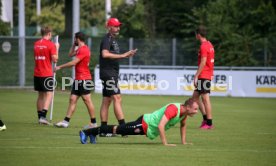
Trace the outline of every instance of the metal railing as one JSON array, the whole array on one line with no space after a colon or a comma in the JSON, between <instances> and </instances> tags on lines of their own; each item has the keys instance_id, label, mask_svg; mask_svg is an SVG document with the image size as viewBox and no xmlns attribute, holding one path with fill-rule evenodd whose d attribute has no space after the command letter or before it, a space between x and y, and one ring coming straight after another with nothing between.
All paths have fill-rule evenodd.
<instances>
[{"instance_id":1,"label":"metal railing","mask_svg":"<svg viewBox=\"0 0 276 166\"><path fill-rule=\"evenodd\" d=\"M197 68L197 50L196 46L193 50L186 50L187 41L183 39L178 39L174 38L170 39L154 39L156 40L148 39L120 38L118 39L120 46L121 52L124 52L130 49L138 48L138 52L133 58L123 59L120 62L122 68L142 69L161 69L184 70L193 70ZM33 53L33 43L40 37L26 36L25 39L25 60L20 60L19 48L20 46L19 37L0 36L0 86L20 86L24 87L33 85L33 70L34 66ZM90 65L91 72L93 73L95 67L98 63L99 59L99 47L102 38L96 37L98 38L88 38L87 43L91 50L92 54ZM59 42L60 42L59 59L58 64L62 64L71 60L71 58L67 55L72 44L72 38L64 38L60 37ZM215 66L215 70L262 70L275 71L275 67L254 66L250 67L220 66ZM71 77L72 69L65 69L58 73L58 77L64 76ZM266 50L262 50L264 54L259 54L256 56L256 60L261 62L258 64L268 64L262 61L268 58L264 58ZM10 51L6 52L6 47L5 42L10 44ZM273 54L273 63L276 63L276 56ZM22 86L22 79L24 80L24 84ZM265 48L255 48L261 50Z\"/></svg>"}]
</instances>

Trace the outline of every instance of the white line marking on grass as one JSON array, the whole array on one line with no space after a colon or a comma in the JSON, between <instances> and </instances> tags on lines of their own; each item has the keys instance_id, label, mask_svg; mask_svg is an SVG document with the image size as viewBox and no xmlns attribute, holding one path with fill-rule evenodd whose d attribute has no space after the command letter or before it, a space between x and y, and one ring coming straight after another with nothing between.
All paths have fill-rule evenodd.
<instances>
[{"instance_id":1,"label":"white line marking on grass","mask_svg":"<svg viewBox=\"0 0 276 166\"><path fill-rule=\"evenodd\" d=\"M276 133L256 133L259 135L274 135Z\"/></svg>"},{"instance_id":2,"label":"white line marking on grass","mask_svg":"<svg viewBox=\"0 0 276 166\"><path fill-rule=\"evenodd\" d=\"M7 139L3 138L5 139L0 139L0 141L18 141L27 140L31 140L31 138L18 138L14 139L16 138L12 139L8 138Z\"/></svg>"},{"instance_id":3,"label":"white line marking on grass","mask_svg":"<svg viewBox=\"0 0 276 166\"><path fill-rule=\"evenodd\" d=\"M210 149L206 151L215 152L245 152L260 153L276 153L276 149L274 150L259 150L245 149L241 150L227 149L223 150L217 149ZM192 149L190 150L199 151L204 151L207 149Z\"/></svg>"},{"instance_id":4,"label":"white line marking on grass","mask_svg":"<svg viewBox=\"0 0 276 166\"><path fill-rule=\"evenodd\" d=\"M93 145L80 145L83 147L56 147L58 146L50 147L43 147L25 146L16 146L10 147L12 146L4 147L0 147L0 149L76 149L91 150L90 146L91 147L94 149L110 149L114 150L114 147L110 147ZM182 150L193 151L203 151L208 152L206 151L213 152L242 152L261 153L276 153L276 149L272 150L263 150L245 149L241 150L229 149L202 149L198 148L196 149L188 148L190 149L183 148L181 149L177 148L172 149L175 150L179 150L184 151ZM127 149L128 150L132 150L132 149L136 151L138 150L142 150L143 151L148 149L148 147L142 147L136 148L138 147L132 148L116 147L116 149L119 149L123 150ZM160 148L151 148L151 150L155 150L160 151ZM87 146L87 148L84 148L84 146ZM179 147L183 145L178 146ZM102 143L101 145L103 145Z\"/></svg>"}]
</instances>

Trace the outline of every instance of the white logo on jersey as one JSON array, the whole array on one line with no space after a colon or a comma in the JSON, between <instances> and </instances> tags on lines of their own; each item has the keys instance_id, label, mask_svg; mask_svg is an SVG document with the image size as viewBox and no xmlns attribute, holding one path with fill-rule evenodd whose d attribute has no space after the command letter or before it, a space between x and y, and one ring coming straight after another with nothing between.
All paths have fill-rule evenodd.
<instances>
[{"instance_id":1,"label":"white logo on jersey","mask_svg":"<svg viewBox=\"0 0 276 166\"><path fill-rule=\"evenodd\" d=\"M44 56L35 56L35 60L45 60L47 58Z\"/></svg>"}]
</instances>

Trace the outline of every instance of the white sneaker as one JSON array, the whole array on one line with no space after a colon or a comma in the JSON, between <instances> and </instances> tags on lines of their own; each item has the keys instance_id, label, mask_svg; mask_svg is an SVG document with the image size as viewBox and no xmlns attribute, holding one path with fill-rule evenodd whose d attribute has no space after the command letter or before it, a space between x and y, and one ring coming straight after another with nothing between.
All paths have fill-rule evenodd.
<instances>
[{"instance_id":1,"label":"white sneaker","mask_svg":"<svg viewBox=\"0 0 276 166\"><path fill-rule=\"evenodd\" d=\"M2 126L0 126L0 131L3 131L7 129L8 128L4 125Z\"/></svg>"},{"instance_id":2,"label":"white sneaker","mask_svg":"<svg viewBox=\"0 0 276 166\"><path fill-rule=\"evenodd\" d=\"M68 122L64 120L55 124L56 127L65 128L67 128L69 126L69 122Z\"/></svg>"},{"instance_id":3,"label":"white sneaker","mask_svg":"<svg viewBox=\"0 0 276 166\"><path fill-rule=\"evenodd\" d=\"M39 124L48 125L50 125L50 121L49 123L48 120L46 118L42 117L39 119Z\"/></svg>"},{"instance_id":4,"label":"white sneaker","mask_svg":"<svg viewBox=\"0 0 276 166\"><path fill-rule=\"evenodd\" d=\"M97 124L98 123L91 123L83 127L83 130L89 129L90 128L94 128L98 127Z\"/></svg>"}]
</instances>

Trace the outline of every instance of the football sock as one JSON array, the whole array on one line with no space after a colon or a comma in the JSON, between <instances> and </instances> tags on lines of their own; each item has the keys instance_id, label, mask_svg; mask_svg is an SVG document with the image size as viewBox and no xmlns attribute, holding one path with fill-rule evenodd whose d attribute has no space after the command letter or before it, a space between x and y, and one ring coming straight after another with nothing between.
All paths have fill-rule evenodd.
<instances>
[{"instance_id":1,"label":"football sock","mask_svg":"<svg viewBox=\"0 0 276 166\"><path fill-rule=\"evenodd\" d=\"M66 117L63 119L68 122L70 122L70 118Z\"/></svg>"},{"instance_id":2,"label":"football sock","mask_svg":"<svg viewBox=\"0 0 276 166\"><path fill-rule=\"evenodd\" d=\"M95 136L99 134L100 127L95 127L97 128L90 128L86 130L83 130L83 132L86 133L84 134L88 136L92 134L93 135Z\"/></svg>"},{"instance_id":3,"label":"football sock","mask_svg":"<svg viewBox=\"0 0 276 166\"><path fill-rule=\"evenodd\" d=\"M207 115L203 115L203 120L207 121Z\"/></svg>"},{"instance_id":4,"label":"football sock","mask_svg":"<svg viewBox=\"0 0 276 166\"><path fill-rule=\"evenodd\" d=\"M95 136L101 133L107 134L108 133L113 133L113 129L114 125L105 125L103 126L102 126L94 128L90 128L86 130L83 130L83 131L87 136L91 135L91 134Z\"/></svg>"},{"instance_id":5,"label":"football sock","mask_svg":"<svg viewBox=\"0 0 276 166\"><path fill-rule=\"evenodd\" d=\"M123 119L119 120L118 119L119 126L125 126L125 120ZM123 136L126 136L126 134L124 134L129 132L127 131L125 132L123 132L119 133ZM116 130L116 132L117 132L117 131Z\"/></svg>"},{"instance_id":6,"label":"football sock","mask_svg":"<svg viewBox=\"0 0 276 166\"><path fill-rule=\"evenodd\" d=\"M106 126L107 124L107 122L101 122L101 126Z\"/></svg>"},{"instance_id":7,"label":"football sock","mask_svg":"<svg viewBox=\"0 0 276 166\"><path fill-rule=\"evenodd\" d=\"M4 126L4 122L3 124L2 120L0 120L0 126Z\"/></svg>"},{"instance_id":8,"label":"football sock","mask_svg":"<svg viewBox=\"0 0 276 166\"><path fill-rule=\"evenodd\" d=\"M212 126L212 119L207 119L207 124L208 126Z\"/></svg>"},{"instance_id":9,"label":"football sock","mask_svg":"<svg viewBox=\"0 0 276 166\"><path fill-rule=\"evenodd\" d=\"M93 123L91 124L96 123L96 118L91 118L91 123Z\"/></svg>"},{"instance_id":10,"label":"football sock","mask_svg":"<svg viewBox=\"0 0 276 166\"><path fill-rule=\"evenodd\" d=\"M41 113L43 112L38 110L37 112L38 116L38 119L40 119L43 113Z\"/></svg>"},{"instance_id":11,"label":"football sock","mask_svg":"<svg viewBox=\"0 0 276 166\"><path fill-rule=\"evenodd\" d=\"M41 117L46 118L47 114L47 110L46 109L42 109Z\"/></svg>"},{"instance_id":12,"label":"football sock","mask_svg":"<svg viewBox=\"0 0 276 166\"><path fill-rule=\"evenodd\" d=\"M125 120L123 119L119 120L118 121L119 125L125 124Z\"/></svg>"},{"instance_id":13,"label":"football sock","mask_svg":"<svg viewBox=\"0 0 276 166\"><path fill-rule=\"evenodd\" d=\"M104 126L100 126L100 133L105 133L103 134L109 133L113 133L113 129L114 125L106 125Z\"/></svg>"}]
</instances>

